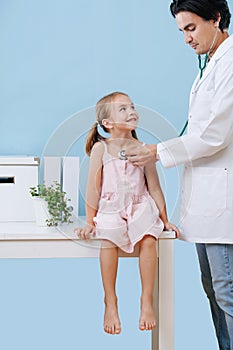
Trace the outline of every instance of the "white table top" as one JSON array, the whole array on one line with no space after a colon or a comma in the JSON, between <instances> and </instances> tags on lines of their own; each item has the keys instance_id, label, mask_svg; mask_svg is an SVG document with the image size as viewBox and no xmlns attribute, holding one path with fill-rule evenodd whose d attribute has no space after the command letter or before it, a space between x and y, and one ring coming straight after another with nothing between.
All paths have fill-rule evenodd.
<instances>
[{"instance_id":1,"label":"white table top","mask_svg":"<svg viewBox=\"0 0 233 350\"><path fill-rule=\"evenodd\" d=\"M34 222L0 222L0 241L13 240L68 240L66 239L78 240L79 239L73 231L75 227L81 227L85 225L85 217L79 217L78 219L74 220L72 224L63 224L56 227L39 226ZM164 231L160 237L160 239L175 239L175 232ZM92 240L96 240L94 237Z\"/></svg>"}]
</instances>

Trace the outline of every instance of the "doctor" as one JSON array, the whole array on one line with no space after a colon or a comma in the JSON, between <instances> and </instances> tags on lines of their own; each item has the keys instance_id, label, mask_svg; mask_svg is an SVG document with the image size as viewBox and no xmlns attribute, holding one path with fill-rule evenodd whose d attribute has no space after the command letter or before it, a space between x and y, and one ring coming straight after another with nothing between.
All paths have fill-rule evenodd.
<instances>
[{"instance_id":1,"label":"doctor","mask_svg":"<svg viewBox=\"0 0 233 350\"><path fill-rule=\"evenodd\" d=\"M191 242L195 242L200 264L203 286L209 300L220 350L233 350L233 36L229 36L227 31L231 17L226 0L175 0L170 4L171 13L175 17L179 30L183 32L185 43L191 46L198 56L201 70L195 81L191 90L187 134L156 145L149 145L145 147L136 147L126 150L127 157L136 165L143 165L153 158L157 157L164 167L173 167L180 164L185 164L183 182L181 212L181 239ZM202 61L199 55L205 55Z\"/></svg>"}]
</instances>

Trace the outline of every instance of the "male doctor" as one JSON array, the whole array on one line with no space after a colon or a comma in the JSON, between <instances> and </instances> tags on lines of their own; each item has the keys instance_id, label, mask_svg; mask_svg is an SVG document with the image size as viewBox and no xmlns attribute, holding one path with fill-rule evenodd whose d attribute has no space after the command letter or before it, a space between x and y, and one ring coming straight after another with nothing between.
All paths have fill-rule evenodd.
<instances>
[{"instance_id":1,"label":"male doctor","mask_svg":"<svg viewBox=\"0 0 233 350\"><path fill-rule=\"evenodd\" d=\"M135 165L143 165L153 157L159 159L164 167L171 167L181 164L185 164L182 193L181 216L181 239L191 242L195 241L201 269L203 286L209 300L220 350L233 350L233 35L229 36L227 31L231 17L226 0L175 0L170 5L171 13L175 17L179 30L183 32L185 42L198 54L201 71L194 82L191 90L187 134L156 145L149 145L145 147L133 147L125 152L128 157ZM200 55L205 55L202 61Z\"/></svg>"}]
</instances>

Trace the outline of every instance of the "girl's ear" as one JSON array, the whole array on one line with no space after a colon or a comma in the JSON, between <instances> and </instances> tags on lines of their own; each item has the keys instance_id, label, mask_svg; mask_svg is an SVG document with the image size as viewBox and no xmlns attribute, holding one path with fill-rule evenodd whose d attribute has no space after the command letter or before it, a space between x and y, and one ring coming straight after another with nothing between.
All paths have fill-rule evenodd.
<instances>
[{"instance_id":1,"label":"girl's ear","mask_svg":"<svg viewBox=\"0 0 233 350\"><path fill-rule=\"evenodd\" d=\"M101 123L106 129L111 129L113 127L111 121L108 119L103 119Z\"/></svg>"}]
</instances>

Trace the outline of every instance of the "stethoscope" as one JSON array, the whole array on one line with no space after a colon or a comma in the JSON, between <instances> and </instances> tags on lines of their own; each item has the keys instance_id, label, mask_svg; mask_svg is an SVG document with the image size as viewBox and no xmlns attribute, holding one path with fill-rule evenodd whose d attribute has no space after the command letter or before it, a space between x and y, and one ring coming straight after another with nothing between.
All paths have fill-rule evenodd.
<instances>
[{"instance_id":1,"label":"stethoscope","mask_svg":"<svg viewBox=\"0 0 233 350\"><path fill-rule=\"evenodd\" d=\"M200 79L202 79L203 74L208 62L210 57L210 53L216 40L218 32L219 27L219 23L217 20L217 25L215 34L209 49L205 56L203 62L203 66L202 63L202 59L201 55L198 55L198 62L200 73ZM188 125L188 120L187 120L184 125L182 130L181 131L179 135L179 137L183 135Z\"/></svg>"}]
</instances>

